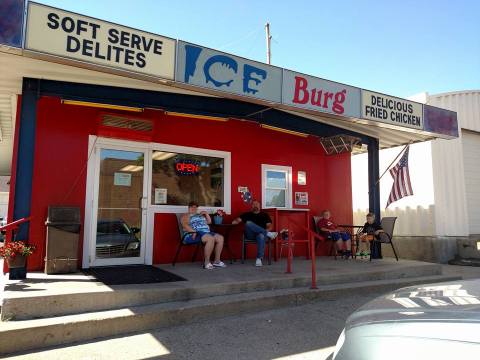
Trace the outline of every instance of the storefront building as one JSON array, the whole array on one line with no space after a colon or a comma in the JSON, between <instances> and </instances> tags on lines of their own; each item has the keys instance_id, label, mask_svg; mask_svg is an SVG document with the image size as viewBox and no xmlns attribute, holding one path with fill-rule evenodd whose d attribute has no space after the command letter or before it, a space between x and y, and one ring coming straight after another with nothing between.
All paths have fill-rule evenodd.
<instances>
[{"instance_id":1,"label":"storefront building","mask_svg":"<svg viewBox=\"0 0 480 360\"><path fill-rule=\"evenodd\" d=\"M380 216L379 191L375 184L379 171L379 149L436 138L452 139L458 136L456 113L416 102L389 96L283 69L203 47L30 2L24 19L20 10L17 23L10 21L24 1L7 1L10 5L9 27L0 38L0 67L7 70L0 79L1 99L15 99L10 188L8 221L31 217L20 229L18 237L36 245L38 250L28 260L28 270L41 270L44 265L47 211L49 206L73 206L81 209L81 238L77 264L82 267L127 264L158 264L172 262L179 239L176 214L185 212L187 203L193 200L209 211L223 210L228 214L226 221L249 209L248 198L258 198L265 209L278 209L277 230L294 220L309 226L310 217L329 208L338 223L352 223L351 150L368 152L369 208ZM238 258L241 243L232 236L230 247ZM191 251L181 253L180 261L190 261ZM7 28L7 21L2 18L0 31ZM295 252L305 254L300 245Z\"/></svg>"}]
</instances>

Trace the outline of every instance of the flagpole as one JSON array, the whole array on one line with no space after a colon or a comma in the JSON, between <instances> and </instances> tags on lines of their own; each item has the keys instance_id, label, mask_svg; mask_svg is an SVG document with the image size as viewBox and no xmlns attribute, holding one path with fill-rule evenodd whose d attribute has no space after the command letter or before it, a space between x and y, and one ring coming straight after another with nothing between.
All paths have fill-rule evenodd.
<instances>
[{"instance_id":1,"label":"flagpole","mask_svg":"<svg viewBox=\"0 0 480 360\"><path fill-rule=\"evenodd\" d=\"M374 187L378 184L381 179L390 168L400 156L401 155L403 154L406 149L411 143L408 143L400 152L395 158L388 166L386 169L378 179L374 185L373 187Z\"/></svg>"}]
</instances>

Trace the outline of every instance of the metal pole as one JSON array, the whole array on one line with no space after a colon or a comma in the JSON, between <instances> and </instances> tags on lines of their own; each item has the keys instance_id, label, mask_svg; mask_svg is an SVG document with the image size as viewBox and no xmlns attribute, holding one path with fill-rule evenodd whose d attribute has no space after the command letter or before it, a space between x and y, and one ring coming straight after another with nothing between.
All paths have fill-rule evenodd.
<instances>
[{"instance_id":1,"label":"metal pole","mask_svg":"<svg viewBox=\"0 0 480 360\"><path fill-rule=\"evenodd\" d=\"M271 64L271 38L272 38L270 34L270 24L267 22L265 26L266 38L267 59L267 64Z\"/></svg>"},{"instance_id":2,"label":"metal pole","mask_svg":"<svg viewBox=\"0 0 480 360\"><path fill-rule=\"evenodd\" d=\"M314 237L312 236L310 232L308 232L308 239L310 244L311 256L311 265L312 269L311 280L311 289L317 289L316 280L316 253Z\"/></svg>"}]
</instances>

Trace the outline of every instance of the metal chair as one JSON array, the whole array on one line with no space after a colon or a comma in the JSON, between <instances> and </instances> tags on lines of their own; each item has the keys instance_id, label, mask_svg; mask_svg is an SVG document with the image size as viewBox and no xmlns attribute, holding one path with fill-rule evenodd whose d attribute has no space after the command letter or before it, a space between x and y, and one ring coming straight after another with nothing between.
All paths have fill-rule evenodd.
<instances>
[{"instance_id":1,"label":"metal chair","mask_svg":"<svg viewBox=\"0 0 480 360\"><path fill-rule=\"evenodd\" d=\"M257 244L257 240L255 239L250 239L246 237L245 233L243 233L242 238L242 252L241 263L243 264L245 260L246 255L247 245L252 244ZM273 241L273 240L268 237L266 237L266 246L268 243L268 264L271 265L272 254L271 245Z\"/></svg>"},{"instance_id":2,"label":"metal chair","mask_svg":"<svg viewBox=\"0 0 480 360\"><path fill-rule=\"evenodd\" d=\"M371 243L370 254L370 262L372 259L373 248L376 243L382 243L386 244L390 243L395 256L398 262L398 257L392 240L394 228L397 217L383 217L380 224L384 232L380 233L378 237L375 236Z\"/></svg>"},{"instance_id":3,"label":"metal chair","mask_svg":"<svg viewBox=\"0 0 480 360\"><path fill-rule=\"evenodd\" d=\"M192 262L194 262L198 252L198 250L203 244L201 240L197 242L193 243L185 243L185 239L188 235L195 234L195 232L187 232L183 230L183 226L181 222L181 219L184 214L176 214L178 226L180 237L179 245L178 245L176 253L171 266L175 266L176 261L183 246L196 246L196 248L192 257Z\"/></svg>"},{"instance_id":4,"label":"metal chair","mask_svg":"<svg viewBox=\"0 0 480 360\"><path fill-rule=\"evenodd\" d=\"M321 231L321 230L318 226L318 221L323 217L319 216L313 216L314 228L315 232L325 239L323 240L325 241L329 241L330 243L329 252L329 256L333 255L336 260L337 254L337 253L335 245L333 240L330 235L326 233ZM315 239L315 250L317 249L318 245L321 241L317 239Z\"/></svg>"}]
</instances>

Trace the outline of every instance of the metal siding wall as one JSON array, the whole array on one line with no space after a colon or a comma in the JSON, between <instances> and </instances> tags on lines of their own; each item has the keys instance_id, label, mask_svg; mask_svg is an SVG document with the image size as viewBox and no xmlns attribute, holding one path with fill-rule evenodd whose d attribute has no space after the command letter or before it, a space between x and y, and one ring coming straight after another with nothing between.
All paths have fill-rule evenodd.
<instances>
[{"instance_id":1,"label":"metal siding wall","mask_svg":"<svg viewBox=\"0 0 480 360\"><path fill-rule=\"evenodd\" d=\"M429 96L428 104L455 111L456 110L460 128L480 132L480 90L476 90L472 91L469 91L441 94Z\"/></svg>"},{"instance_id":2,"label":"metal siding wall","mask_svg":"<svg viewBox=\"0 0 480 360\"><path fill-rule=\"evenodd\" d=\"M438 140L432 141L432 158L434 175L435 211L437 234L445 236L469 236L469 213L467 209L467 195L465 183L465 172L463 143L462 134L459 139L451 140ZM430 96L428 103L432 105L456 111L458 115L459 127L480 132L480 91L464 91Z\"/></svg>"},{"instance_id":3,"label":"metal siding wall","mask_svg":"<svg viewBox=\"0 0 480 360\"><path fill-rule=\"evenodd\" d=\"M464 174L466 192L467 208L469 217L468 224L470 234L480 234L480 168L479 164L480 154L480 134L479 134L462 130L463 156L464 166L465 176Z\"/></svg>"},{"instance_id":4,"label":"metal siding wall","mask_svg":"<svg viewBox=\"0 0 480 360\"><path fill-rule=\"evenodd\" d=\"M461 139L453 140L438 140L432 141L432 155L433 179L435 203L435 218L437 233L440 236L468 236L468 214L466 206L465 187L464 179L463 152Z\"/></svg>"}]
</instances>

